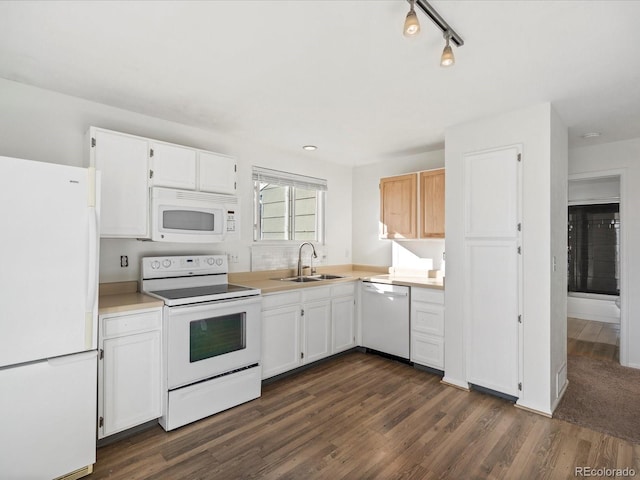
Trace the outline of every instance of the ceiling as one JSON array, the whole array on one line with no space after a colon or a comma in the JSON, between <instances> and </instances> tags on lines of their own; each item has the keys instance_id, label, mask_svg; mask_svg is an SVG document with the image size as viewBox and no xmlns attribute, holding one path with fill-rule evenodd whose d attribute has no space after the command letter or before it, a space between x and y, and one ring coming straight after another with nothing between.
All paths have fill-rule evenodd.
<instances>
[{"instance_id":1,"label":"ceiling","mask_svg":"<svg viewBox=\"0 0 640 480\"><path fill-rule=\"evenodd\" d=\"M267 146L346 165L361 165L442 148L446 127L550 100L569 129L571 147L640 137L640 27L640 1L479 1L434 0L430 2L465 41L464 47L454 48L457 64L449 69L438 66L443 44L442 34L421 11L417 11L423 30L416 39L402 36L402 25L409 6L405 0L312 0L282 1L108 1L64 2L0 1L0 77L228 135ZM594 131L603 133L599 138L583 139L579 135ZM316 152L302 152L305 143L319 146Z\"/></svg>"}]
</instances>

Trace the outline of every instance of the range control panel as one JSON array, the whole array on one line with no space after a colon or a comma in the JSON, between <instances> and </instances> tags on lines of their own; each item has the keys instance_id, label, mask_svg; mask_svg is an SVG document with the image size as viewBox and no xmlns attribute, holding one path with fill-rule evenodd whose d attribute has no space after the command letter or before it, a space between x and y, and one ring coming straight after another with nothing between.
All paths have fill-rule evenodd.
<instances>
[{"instance_id":1,"label":"range control panel","mask_svg":"<svg viewBox=\"0 0 640 480\"><path fill-rule=\"evenodd\" d=\"M143 279L191 276L199 275L222 274L228 273L228 263L226 255L195 255L191 256L178 256L146 257L142 258L141 272Z\"/></svg>"}]
</instances>

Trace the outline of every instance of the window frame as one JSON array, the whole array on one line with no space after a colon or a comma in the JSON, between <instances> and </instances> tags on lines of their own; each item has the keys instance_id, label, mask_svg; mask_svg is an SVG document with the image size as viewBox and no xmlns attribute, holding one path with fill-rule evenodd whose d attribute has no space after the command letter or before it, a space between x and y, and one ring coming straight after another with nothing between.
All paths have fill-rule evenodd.
<instances>
[{"instance_id":1,"label":"window frame","mask_svg":"<svg viewBox=\"0 0 640 480\"><path fill-rule=\"evenodd\" d=\"M254 186L254 205L253 242L263 244L298 244L302 241L311 241L324 245L326 241L326 231L325 227L326 217L326 203L327 181L323 179L253 166L252 179ZM262 230L263 220L263 211L261 201L261 185L265 183L287 188L286 197L287 206L285 213L286 239L264 239ZM296 229L296 214L295 197L296 189L316 191L315 222L315 239L295 239Z\"/></svg>"}]
</instances>

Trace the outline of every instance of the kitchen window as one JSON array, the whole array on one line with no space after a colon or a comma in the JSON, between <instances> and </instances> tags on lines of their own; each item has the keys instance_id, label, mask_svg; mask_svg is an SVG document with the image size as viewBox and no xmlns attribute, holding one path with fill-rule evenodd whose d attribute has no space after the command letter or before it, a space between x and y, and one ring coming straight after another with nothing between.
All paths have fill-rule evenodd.
<instances>
[{"instance_id":1,"label":"kitchen window","mask_svg":"<svg viewBox=\"0 0 640 480\"><path fill-rule=\"evenodd\" d=\"M584 205L569 206L568 217L568 288L570 292L577 292L615 295L619 295L619 262L620 240L620 219L618 202L608 204Z\"/></svg>"},{"instance_id":2,"label":"kitchen window","mask_svg":"<svg viewBox=\"0 0 640 480\"><path fill-rule=\"evenodd\" d=\"M254 183L254 241L314 241L324 243L324 232L325 196L327 189L327 180L263 168L254 166L252 175Z\"/></svg>"}]
</instances>

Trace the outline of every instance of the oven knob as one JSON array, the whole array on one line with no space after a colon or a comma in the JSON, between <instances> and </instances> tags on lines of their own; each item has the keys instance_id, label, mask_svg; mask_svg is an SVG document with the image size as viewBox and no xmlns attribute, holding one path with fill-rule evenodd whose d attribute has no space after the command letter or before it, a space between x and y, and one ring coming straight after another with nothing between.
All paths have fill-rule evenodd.
<instances>
[{"instance_id":1,"label":"oven knob","mask_svg":"<svg viewBox=\"0 0 640 480\"><path fill-rule=\"evenodd\" d=\"M215 261L216 260L212 257L210 257L207 259L207 263L210 265L213 265Z\"/></svg>"},{"instance_id":2,"label":"oven knob","mask_svg":"<svg viewBox=\"0 0 640 480\"><path fill-rule=\"evenodd\" d=\"M160 262L156 260L155 262L154 260L151 264L152 269L158 269L160 266Z\"/></svg>"},{"instance_id":3,"label":"oven knob","mask_svg":"<svg viewBox=\"0 0 640 480\"><path fill-rule=\"evenodd\" d=\"M223 259L221 258L217 258L215 261L216 265L221 266L223 263Z\"/></svg>"},{"instance_id":4,"label":"oven knob","mask_svg":"<svg viewBox=\"0 0 640 480\"><path fill-rule=\"evenodd\" d=\"M162 263L163 267L167 268L171 266L171 261L169 259L165 259Z\"/></svg>"}]
</instances>

